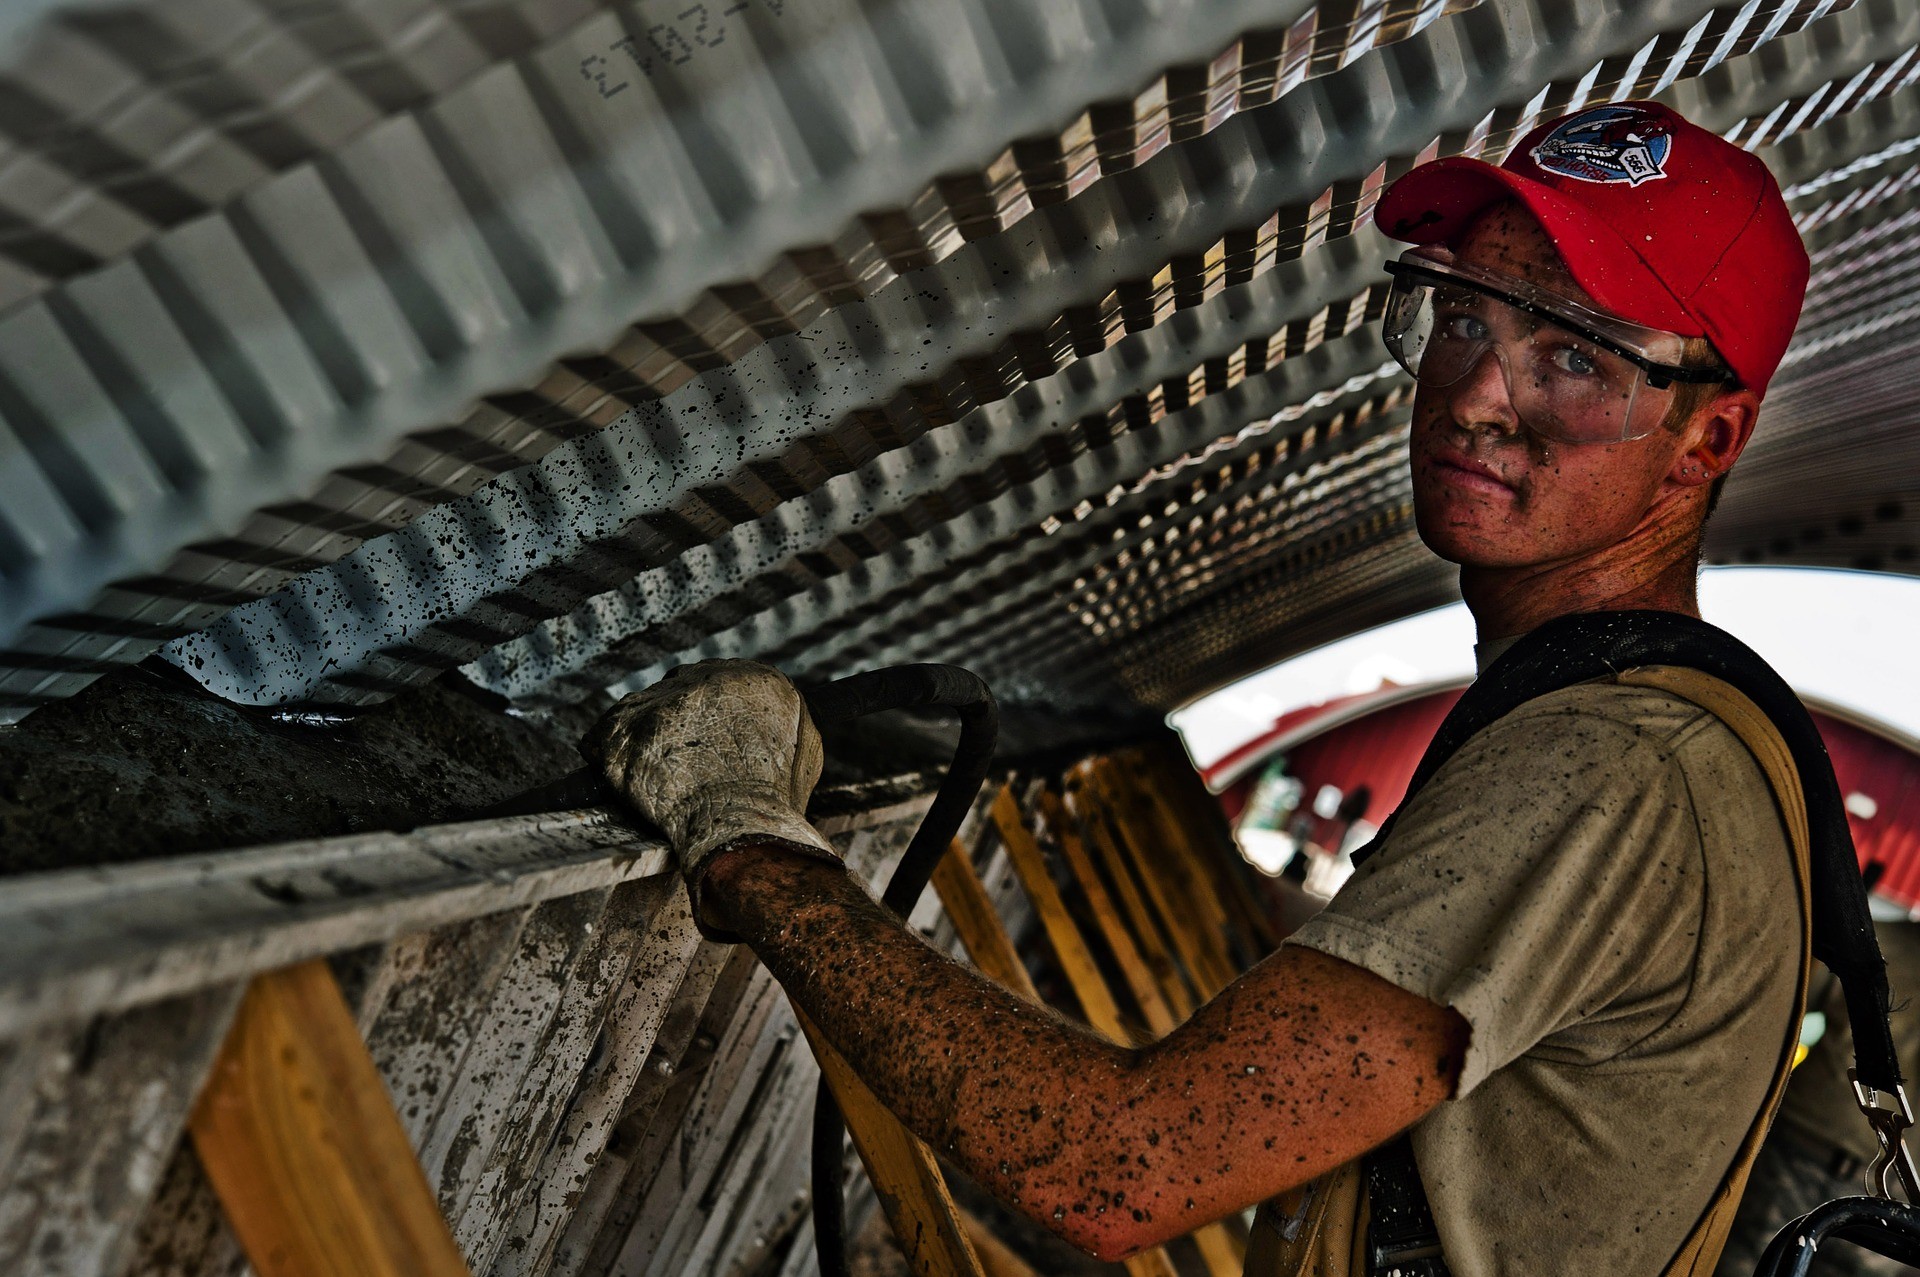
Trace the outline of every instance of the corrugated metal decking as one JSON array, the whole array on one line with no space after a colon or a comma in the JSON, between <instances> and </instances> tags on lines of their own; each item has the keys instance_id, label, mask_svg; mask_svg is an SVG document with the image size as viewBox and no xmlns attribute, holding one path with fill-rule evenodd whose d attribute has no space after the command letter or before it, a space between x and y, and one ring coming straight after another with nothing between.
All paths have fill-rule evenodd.
<instances>
[{"instance_id":1,"label":"corrugated metal decking","mask_svg":"<svg viewBox=\"0 0 1920 1277\"><path fill-rule=\"evenodd\" d=\"M0 324L0 415L11 427L0 605L17 655L7 685L23 705L73 689L98 665L125 660L516 466L854 298L1053 197L1090 166L1127 167L1218 118L1205 60L1217 58L1229 110L1433 17L1442 3L1363 5L1324 25L1308 5L1079 4L897 5L878 10L755 0L746 5L649 5L597 13L560 36L247 191L243 197L14 309ZM9 60L29 82L61 20L24 28ZM859 460L884 445L854 423L819 449ZM1251 50L1243 74L1235 36L1259 22L1288 21L1309 16ZM1056 145L1014 159L1009 140L1065 129ZM1198 96L1179 70L1200 61ZM735 466L710 481L751 483Z\"/></svg>"},{"instance_id":2,"label":"corrugated metal decking","mask_svg":"<svg viewBox=\"0 0 1920 1277\"><path fill-rule=\"evenodd\" d=\"M649 5L579 13L518 52L245 183L218 212L150 232L137 252L37 280L0 323L0 417L13 432L0 517L0 610L12 632L0 694L16 714L158 647L225 696L268 703L367 703L452 666L531 704L569 699L708 654L761 655L818 675L912 655L969 663L1015 699L1166 707L1306 645L1449 598L1452 577L1413 540L1402 463L1406 389L1372 332L1384 244L1363 222L1383 183L1433 153L1500 155L1531 122L1580 102L1656 93L1763 155L1781 176L1816 255L1815 285L1797 348L1711 533L1716 558L1911 568L1916 504L1901 426L1919 394L1898 376L1915 221L1911 153L1920 143L1920 12L1896 0L1358 2L1255 8L1107 3L808 9L754 0L727 7L731 45L647 54ZM71 40L84 24L53 7L24 30ZM209 302L206 273L260 281ZM75 163L49 127L29 151Z\"/></svg>"}]
</instances>

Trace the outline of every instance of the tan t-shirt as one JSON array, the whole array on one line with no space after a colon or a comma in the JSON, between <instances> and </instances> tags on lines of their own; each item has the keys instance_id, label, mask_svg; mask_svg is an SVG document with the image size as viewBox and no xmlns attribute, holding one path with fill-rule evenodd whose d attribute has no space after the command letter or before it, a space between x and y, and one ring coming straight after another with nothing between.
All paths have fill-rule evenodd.
<instances>
[{"instance_id":1,"label":"tan t-shirt","mask_svg":"<svg viewBox=\"0 0 1920 1277\"><path fill-rule=\"evenodd\" d=\"M1457 1093L1413 1129L1414 1151L1454 1277L1532 1277L1552 1273L1659 1274L1699 1217L1761 1105L1789 1034L1799 957L1799 908L1787 838L1762 771L1728 728L1695 705L1656 691L1598 682L1565 689L1523 706L1470 739L1403 810L1386 843L1290 941L1349 961L1463 1016L1473 1031Z\"/></svg>"}]
</instances>

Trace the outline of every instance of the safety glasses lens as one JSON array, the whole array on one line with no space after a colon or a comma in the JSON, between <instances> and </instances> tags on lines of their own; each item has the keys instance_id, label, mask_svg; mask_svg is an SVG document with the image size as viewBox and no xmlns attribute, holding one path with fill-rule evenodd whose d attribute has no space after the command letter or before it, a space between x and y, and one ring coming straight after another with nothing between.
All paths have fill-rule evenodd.
<instances>
[{"instance_id":1,"label":"safety glasses lens","mask_svg":"<svg viewBox=\"0 0 1920 1277\"><path fill-rule=\"evenodd\" d=\"M1476 373L1490 354L1501 366L1514 412L1525 426L1547 437L1574 443L1617 442L1644 436L1660 425L1671 391L1649 386L1643 368L1586 334L1472 288L1403 274L1395 282L1382 324L1385 343L1398 362L1424 387L1448 388Z\"/></svg>"}]
</instances>

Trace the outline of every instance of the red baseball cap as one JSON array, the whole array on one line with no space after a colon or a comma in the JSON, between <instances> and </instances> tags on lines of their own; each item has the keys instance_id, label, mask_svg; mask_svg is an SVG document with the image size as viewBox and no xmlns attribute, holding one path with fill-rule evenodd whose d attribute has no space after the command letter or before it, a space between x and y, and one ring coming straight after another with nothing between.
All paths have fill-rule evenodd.
<instances>
[{"instance_id":1,"label":"red baseball cap","mask_svg":"<svg viewBox=\"0 0 1920 1277\"><path fill-rule=\"evenodd\" d=\"M1483 208L1506 197L1521 200L1547 232L1575 280L1605 309L1642 325L1709 340L1744 385L1763 395L1797 324L1809 276L1810 262L1775 179L1761 160L1656 102L1623 102L1589 108L1543 124L1524 137L1500 167L1462 156L1419 165L1390 186L1375 208L1375 223L1390 237L1417 244L1451 242Z\"/></svg>"}]
</instances>

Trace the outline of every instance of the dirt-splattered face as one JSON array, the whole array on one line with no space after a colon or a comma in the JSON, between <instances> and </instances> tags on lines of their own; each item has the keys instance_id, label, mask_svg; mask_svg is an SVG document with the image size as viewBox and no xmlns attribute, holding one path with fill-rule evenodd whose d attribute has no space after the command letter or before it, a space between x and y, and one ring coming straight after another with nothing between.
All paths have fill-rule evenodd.
<instances>
[{"instance_id":1,"label":"dirt-splattered face","mask_svg":"<svg viewBox=\"0 0 1920 1277\"><path fill-rule=\"evenodd\" d=\"M1516 568L1572 561L1628 539L1661 502L1685 491L1667 482L1686 454L1688 439L1665 427L1628 443L1571 445L1545 439L1526 429L1512 404L1499 360L1489 357L1451 387L1417 389L1413 410L1411 461L1417 523L1424 542L1443 558L1469 567ZM1574 281L1543 229L1523 205L1510 200L1486 211L1468 228L1455 259L1515 275L1601 310Z\"/></svg>"}]
</instances>

